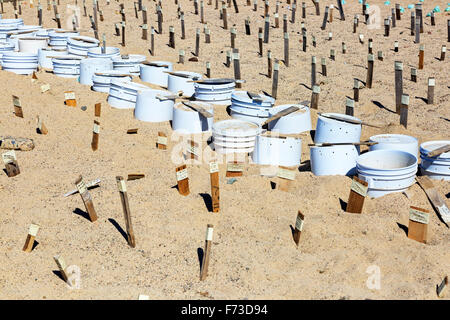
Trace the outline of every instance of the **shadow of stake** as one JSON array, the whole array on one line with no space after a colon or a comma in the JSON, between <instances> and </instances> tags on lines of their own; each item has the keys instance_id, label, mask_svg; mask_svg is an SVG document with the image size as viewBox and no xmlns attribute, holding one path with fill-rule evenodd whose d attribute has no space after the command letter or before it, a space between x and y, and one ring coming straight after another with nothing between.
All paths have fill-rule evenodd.
<instances>
[{"instance_id":1,"label":"shadow of stake","mask_svg":"<svg viewBox=\"0 0 450 320\"><path fill-rule=\"evenodd\" d=\"M126 232L123 229L117 222L115 219L111 218L108 219L108 220L119 232L128 243L128 236Z\"/></svg>"},{"instance_id":2,"label":"shadow of stake","mask_svg":"<svg viewBox=\"0 0 450 320\"><path fill-rule=\"evenodd\" d=\"M404 231L407 237L408 234L408 227L402 224L398 223L397 222L398 227Z\"/></svg>"},{"instance_id":3,"label":"shadow of stake","mask_svg":"<svg viewBox=\"0 0 450 320\"><path fill-rule=\"evenodd\" d=\"M202 269L202 267L204 252L203 248L199 247L197 250L198 257L200 269L200 273Z\"/></svg>"}]
</instances>

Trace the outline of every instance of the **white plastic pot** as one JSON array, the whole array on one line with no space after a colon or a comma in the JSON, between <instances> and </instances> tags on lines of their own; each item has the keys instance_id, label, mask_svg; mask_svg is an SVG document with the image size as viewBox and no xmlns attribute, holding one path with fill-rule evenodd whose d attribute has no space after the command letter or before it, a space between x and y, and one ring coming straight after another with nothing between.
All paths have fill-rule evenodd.
<instances>
[{"instance_id":1,"label":"white plastic pot","mask_svg":"<svg viewBox=\"0 0 450 320\"><path fill-rule=\"evenodd\" d=\"M23 38L19 38L18 40L18 44L19 52L26 52L31 53L38 54L39 49L48 47L47 46L47 40L46 38L36 37L27 37Z\"/></svg>"},{"instance_id":2,"label":"white plastic pot","mask_svg":"<svg viewBox=\"0 0 450 320\"><path fill-rule=\"evenodd\" d=\"M79 55L80 56L87 57L89 49L98 47L100 42L100 41L95 38L84 36L71 36L73 37L68 37L67 42L67 46L69 54Z\"/></svg>"},{"instance_id":3,"label":"white plastic pot","mask_svg":"<svg viewBox=\"0 0 450 320\"><path fill-rule=\"evenodd\" d=\"M175 93L182 91L184 96L190 97L195 93L194 83L188 81L197 80L202 80L202 75L198 73L186 71L178 71L175 73L180 74L188 76L186 77L181 76L174 74L168 74L167 87L168 90Z\"/></svg>"},{"instance_id":4,"label":"white plastic pot","mask_svg":"<svg viewBox=\"0 0 450 320\"><path fill-rule=\"evenodd\" d=\"M233 91L231 97L231 105L230 109L232 118L244 120L253 122L258 124L262 124L269 117L269 113L275 101L275 99L271 97L261 94L260 95L261 100L254 100L250 98L246 91Z\"/></svg>"},{"instance_id":5,"label":"white plastic pot","mask_svg":"<svg viewBox=\"0 0 450 320\"><path fill-rule=\"evenodd\" d=\"M105 49L105 53L102 53L102 47L93 47L95 48L90 48L87 53L88 58L89 57L96 58L111 58L120 56L120 49L116 47L106 47Z\"/></svg>"},{"instance_id":6,"label":"white plastic pot","mask_svg":"<svg viewBox=\"0 0 450 320\"><path fill-rule=\"evenodd\" d=\"M146 82L163 87L168 87L168 74L163 71L172 71L172 63L165 61L152 61L153 65L140 64L140 77L142 81Z\"/></svg>"},{"instance_id":7,"label":"white plastic pot","mask_svg":"<svg viewBox=\"0 0 450 320\"><path fill-rule=\"evenodd\" d=\"M14 44L13 44L6 42L0 42L0 66L1 64L1 59L3 55L4 52L10 52L14 51Z\"/></svg>"},{"instance_id":8,"label":"white plastic pot","mask_svg":"<svg viewBox=\"0 0 450 320\"><path fill-rule=\"evenodd\" d=\"M279 112L284 110L292 106L300 108L295 112L270 122L269 122L268 126L269 130L278 132L282 134L296 134L301 133L307 131L309 132L312 128L310 110L307 106L302 105L298 104L293 105L289 104L273 107L269 112L270 118Z\"/></svg>"},{"instance_id":9,"label":"white plastic pot","mask_svg":"<svg viewBox=\"0 0 450 320\"><path fill-rule=\"evenodd\" d=\"M344 142L351 143L355 143L360 142L361 132L361 124L354 124L338 120L327 118L320 115L318 118L315 134L314 141L316 143L340 143ZM332 113L326 113L323 115L335 115L347 119L355 120L361 122L358 118L350 116L344 114Z\"/></svg>"},{"instance_id":10,"label":"white plastic pot","mask_svg":"<svg viewBox=\"0 0 450 320\"><path fill-rule=\"evenodd\" d=\"M173 115L172 128L174 131L178 131L186 133L193 134L209 131L212 129L213 121L213 117L209 118L205 118L204 116L190 108L179 102L174 105L173 110ZM209 112L213 114L214 110L213 106L209 103L195 102L195 105L199 105Z\"/></svg>"},{"instance_id":11,"label":"white plastic pot","mask_svg":"<svg viewBox=\"0 0 450 320\"><path fill-rule=\"evenodd\" d=\"M317 176L330 175L354 175L356 172L356 160L359 155L359 147L352 145L335 145L326 147L312 146L310 149L310 161L312 173Z\"/></svg>"},{"instance_id":12,"label":"white plastic pot","mask_svg":"<svg viewBox=\"0 0 450 320\"><path fill-rule=\"evenodd\" d=\"M112 79L110 83L110 89L107 101L112 107L120 109L134 109L136 105L136 101L137 97L139 91L149 90L150 88L144 85L136 83L129 81L125 81L122 79Z\"/></svg>"},{"instance_id":13,"label":"white plastic pot","mask_svg":"<svg viewBox=\"0 0 450 320\"><path fill-rule=\"evenodd\" d=\"M33 73L33 71L37 70L38 65L38 61L37 54L17 52L10 51L8 52L4 52L2 58L2 70L13 72L17 74L21 74L26 75Z\"/></svg>"},{"instance_id":14,"label":"white plastic pot","mask_svg":"<svg viewBox=\"0 0 450 320\"><path fill-rule=\"evenodd\" d=\"M81 60L80 67L80 84L91 85L93 84L92 78L95 72L100 72L112 69L112 63L111 59L105 58L88 58Z\"/></svg>"},{"instance_id":15,"label":"white plastic pot","mask_svg":"<svg viewBox=\"0 0 450 320\"><path fill-rule=\"evenodd\" d=\"M98 74L94 74L92 77L93 84L92 88L94 91L101 92L109 93L110 88L111 80L115 79L125 81L131 81L132 79L131 75L128 75L116 70L106 70Z\"/></svg>"},{"instance_id":16,"label":"white plastic pot","mask_svg":"<svg viewBox=\"0 0 450 320\"><path fill-rule=\"evenodd\" d=\"M215 150L220 153L248 153L253 151L254 147L255 138L262 130L260 126L251 122L234 119L229 120L225 120L217 122L213 124L212 135L213 137Z\"/></svg>"},{"instance_id":17,"label":"white plastic pot","mask_svg":"<svg viewBox=\"0 0 450 320\"><path fill-rule=\"evenodd\" d=\"M230 104L232 92L234 91L235 86L235 82L231 81L226 83L219 82L214 79L204 79L202 83L194 83L195 91L194 96L196 100L208 102L216 104Z\"/></svg>"},{"instance_id":18,"label":"white plastic pot","mask_svg":"<svg viewBox=\"0 0 450 320\"><path fill-rule=\"evenodd\" d=\"M135 118L141 121L150 122L163 122L172 120L173 116L173 112L174 100L170 99L166 100L160 100L155 96L164 96L172 94L168 91L149 89L147 90L137 92L136 105L134 112Z\"/></svg>"},{"instance_id":19,"label":"white plastic pot","mask_svg":"<svg viewBox=\"0 0 450 320\"><path fill-rule=\"evenodd\" d=\"M445 145L450 144L450 140L440 140L438 141L431 141L425 142L420 145L420 153L421 163L420 165L421 173L428 176L432 179L450 181L450 152L443 153L436 157L430 157L426 154Z\"/></svg>"},{"instance_id":20,"label":"white plastic pot","mask_svg":"<svg viewBox=\"0 0 450 320\"><path fill-rule=\"evenodd\" d=\"M378 142L378 143L369 147L369 151L384 150L398 150L408 152L412 154L417 157L418 155L418 140L415 138L410 136L399 134L381 134L370 137L369 141L372 142Z\"/></svg>"},{"instance_id":21,"label":"white plastic pot","mask_svg":"<svg viewBox=\"0 0 450 320\"><path fill-rule=\"evenodd\" d=\"M40 48L38 51L38 60L39 66L45 68L49 69L53 69L53 66L52 59L47 57L58 56L67 56L67 50L61 49L57 50L49 48Z\"/></svg>"},{"instance_id":22,"label":"white plastic pot","mask_svg":"<svg viewBox=\"0 0 450 320\"><path fill-rule=\"evenodd\" d=\"M78 56L68 55L61 56L52 58L53 70L53 74L65 78L75 78L79 77L80 73L80 67L81 61Z\"/></svg>"},{"instance_id":23,"label":"white plastic pot","mask_svg":"<svg viewBox=\"0 0 450 320\"><path fill-rule=\"evenodd\" d=\"M56 29L48 33L49 39L49 45L56 49L67 49L67 42L69 37L78 36L79 36L79 32L68 32L64 30L58 29Z\"/></svg>"},{"instance_id":24,"label":"white plastic pot","mask_svg":"<svg viewBox=\"0 0 450 320\"><path fill-rule=\"evenodd\" d=\"M301 139L288 137L288 138L277 137L263 134L256 137L254 152L252 152L252 161L258 164L263 165L286 166L298 166L301 162Z\"/></svg>"},{"instance_id":25,"label":"white plastic pot","mask_svg":"<svg viewBox=\"0 0 450 320\"><path fill-rule=\"evenodd\" d=\"M131 54L127 56L118 56L112 57L114 70L118 70L125 73L130 73L134 75L139 75L140 71L140 64L146 60L146 56L142 55Z\"/></svg>"}]
</instances>

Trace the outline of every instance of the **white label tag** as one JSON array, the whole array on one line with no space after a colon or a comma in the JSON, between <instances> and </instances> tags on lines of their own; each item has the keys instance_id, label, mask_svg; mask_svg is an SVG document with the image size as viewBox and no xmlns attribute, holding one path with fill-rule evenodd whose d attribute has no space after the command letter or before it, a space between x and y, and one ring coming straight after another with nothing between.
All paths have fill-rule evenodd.
<instances>
[{"instance_id":1,"label":"white label tag","mask_svg":"<svg viewBox=\"0 0 450 320\"><path fill-rule=\"evenodd\" d=\"M34 224L31 224L29 228L28 234L32 236L36 237L37 233L39 229L39 226Z\"/></svg>"},{"instance_id":2,"label":"white label tag","mask_svg":"<svg viewBox=\"0 0 450 320\"><path fill-rule=\"evenodd\" d=\"M80 181L82 182L79 182L76 186L78 190L78 192L81 194L85 194L83 193L87 192L87 188L85 183L83 182L85 181Z\"/></svg>"},{"instance_id":3,"label":"white label tag","mask_svg":"<svg viewBox=\"0 0 450 320\"><path fill-rule=\"evenodd\" d=\"M188 152L197 156L199 156L198 149L197 147L190 145L188 151Z\"/></svg>"},{"instance_id":4,"label":"white label tag","mask_svg":"<svg viewBox=\"0 0 450 320\"><path fill-rule=\"evenodd\" d=\"M409 219L413 221L418 222L424 224L428 224L429 222L429 214L424 212L420 211L410 208L410 212L409 210L410 215Z\"/></svg>"},{"instance_id":5,"label":"white label tag","mask_svg":"<svg viewBox=\"0 0 450 320\"><path fill-rule=\"evenodd\" d=\"M207 228L206 236L206 240L208 241L212 241L213 235L213 228Z\"/></svg>"},{"instance_id":6,"label":"white label tag","mask_svg":"<svg viewBox=\"0 0 450 320\"><path fill-rule=\"evenodd\" d=\"M127 188L124 180L120 180L118 181L117 182L119 191L122 192L127 192Z\"/></svg>"},{"instance_id":7,"label":"white label tag","mask_svg":"<svg viewBox=\"0 0 450 320\"><path fill-rule=\"evenodd\" d=\"M219 171L219 166L217 162L211 162L210 165L210 173L220 172Z\"/></svg>"},{"instance_id":8,"label":"white label tag","mask_svg":"<svg viewBox=\"0 0 450 320\"><path fill-rule=\"evenodd\" d=\"M435 78L432 78L428 80L428 85L431 86L435 86Z\"/></svg>"},{"instance_id":9,"label":"white label tag","mask_svg":"<svg viewBox=\"0 0 450 320\"><path fill-rule=\"evenodd\" d=\"M10 163L14 161L14 160L18 160L16 159L16 155L14 150L11 150L2 154L2 157L4 164Z\"/></svg>"},{"instance_id":10,"label":"white label tag","mask_svg":"<svg viewBox=\"0 0 450 320\"><path fill-rule=\"evenodd\" d=\"M17 107L21 107L21 103L19 98L13 98L13 105Z\"/></svg>"},{"instance_id":11,"label":"white label tag","mask_svg":"<svg viewBox=\"0 0 450 320\"><path fill-rule=\"evenodd\" d=\"M66 92L65 95L65 100L73 100L77 99L75 97L75 93L73 92Z\"/></svg>"},{"instance_id":12,"label":"white label tag","mask_svg":"<svg viewBox=\"0 0 450 320\"><path fill-rule=\"evenodd\" d=\"M450 211L448 207L444 204L442 206L438 206L437 208L441 216L444 221L444 222L449 223L450 221Z\"/></svg>"},{"instance_id":13,"label":"white label tag","mask_svg":"<svg viewBox=\"0 0 450 320\"><path fill-rule=\"evenodd\" d=\"M188 174L187 169L186 167L185 169L181 170L176 173L177 179L177 181L180 181L188 178Z\"/></svg>"},{"instance_id":14,"label":"white label tag","mask_svg":"<svg viewBox=\"0 0 450 320\"><path fill-rule=\"evenodd\" d=\"M159 136L158 135L157 142L157 143L163 145L167 145L167 137Z\"/></svg>"},{"instance_id":15,"label":"white label tag","mask_svg":"<svg viewBox=\"0 0 450 320\"><path fill-rule=\"evenodd\" d=\"M355 180L353 180L351 186L351 190L352 190L357 193L364 197L366 197L368 189L368 186L364 186L364 185Z\"/></svg>"},{"instance_id":16,"label":"white label tag","mask_svg":"<svg viewBox=\"0 0 450 320\"><path fill-rule=\"evenodd\" d=\"M296 221L295 228L300 231L302 231L304 222L300 215L298 215Z\"/></svg>"},{"instance_id":17,"label":"white label tag","mask_svg":"<svg viewBox=\"0 0 450 320\"><path fill-rule=\"evenodd\" d=\"M284 179L291 180L295 180L295 172L294 170L290 170L282 168L278 168L278 171L277 176Z\"/></svg>"},{"instance_id":18,"label":"white label tag","mask_svg":"<svg viewBox=\"0 0 450 320\"><path fill-rule=\"evenodd\" d=\"M143 30L147 30L148 29L148 25L147 24L143 24L142 27Z\"/></svg>"},{"instance_id":19,"label":"white label tag","mask_svg":"<svg viewBox=\"0 0 450 320\"><path fill-rule=\"evenodd\" d=\"M42 85L41 88L41 92L44 93L45 93L45 92L50 90L50 84L44 84L46 85Z\"/></svg>"},{"instance_id":20,"label":"white label tag","mask_svg":"<svg viewBox=\"0 0 450 320\"><path fill-rule=\"evenodd\" d=\"M232 172L242 172L243 170L243 164L241 163L227 163L227 171Z\"/></svg>"},{"instance_id":21,"label":"white label tag","mask_svg":"<svg viewBox=\"0 0 450 320\"><path fill-rule=\"evenodd\" d=\"M58 256L55 256L54 259L60 270L65 270L66 268L67 267L65 262L63 258Z\"/></svg>"},{"instance_id":22,"label":"white label tag","mask_svg":"<svg viewBox=\"0 0 450 320\"><path fill-rule=\"evenodd\" d=\"M138 300L149 300L149 296L148 295L144 295L140 294L138 298Z\"/></svg>"},{"instance_id":23,"label":"white label tag","mask_svg":"<svg viewBox=\"0 0 450 320\"><path fill-rule=\"evenodd\" d=\"M93 130L93 132L99 134L99 129L100 129L99 125L94 123Z\"/></svg>"}]
</instances>

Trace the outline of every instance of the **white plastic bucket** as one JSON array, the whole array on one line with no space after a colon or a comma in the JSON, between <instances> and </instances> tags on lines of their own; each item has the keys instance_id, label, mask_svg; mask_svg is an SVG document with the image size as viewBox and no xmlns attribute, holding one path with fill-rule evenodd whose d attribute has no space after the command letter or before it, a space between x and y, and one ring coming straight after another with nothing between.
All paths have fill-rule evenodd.
<instances>
[{"instance_id":1,"label":"white plastic bucket","mask_svg":"<svg viewBox=\"0 0 450 320\"><path fill-rule=\"evenodd\" d=\"M178 71L174 74L168 74L167 85L167 89L172 92L176 93L182 91L184 96L190 97L195 93L194 83L188 81L198 80L202 80L202 75L198 73L186 71ZM184 75L188 77L179 76L178 74Z\"/></svg>"},{"instance_id":2,"label":"white plastic bucket","mask_svg":"<svg viewBox=\"0 0 450 320\"><path fill-rule=\"evenodd\" d=\"M368 183L368 196L375 198L394 192L402 192L415 183L415 178L417 171L417 158L410 153L404 151L392 150L378 150L365 153L358 157L357 162L357 167L358 177Z\"/></svg>"},{"instance_id":3,"label":"white plastic bucket","mask_svg":"<svg viewBox=\"0 0 450 320\"><path fill-rule=\"evenodd\" d=\"M200 101L204 101L217 104L230 104L232 92L234 91L235 86L235 82L231 81L224 83L221 82L220 79L204 79L202 83L194 83L195 92L194 95L195 99Z\"/></svg>"},{"instance_id":4,"label":"white plastic bucket","mask_svg":"<svg viewBox=\"0 0 450 320\"><path fill-rule=\"evenodd\" d=\"M356 121L361 122L358 118L350 116L344 114L332 113L324 113L324 116L320 115L318 118L315 134L314 141L316 143L340 143L344 142L349 143L355 143L360 142L361 132L361 124L354 124L338 120L332 119L325 117L327 115L332 115L338 116L342 118Z\"/></svg>"},{"instance_id":5,"label":"white plastic bucket","mask_svg":"<svg viewBox=\"0 0 450 320\"><path fill-rule=\"evenodd\" d=\"M167 87L168 83L168 74L163 71L172 71L172 63L165 61L154 61L151 63L156 65L140 64L140 77L142 81L146 82L163 87Z\"/></svg>"},{"instance_id":6,"label":"white plastic bucket","mask_svg":"<svg viewBox=\"0 0 450 320\"><path fill-rule=\"evenodd\" d=\"M124 81L131 81L132 79L131 75L128 75L116 70L105 70L98 74L94 74L92 77L93 84L92 88L94 91L101 92L109 93L110 88L111 80L116 79Z\"/></svg>"},{"instance_id":7,"label":"white plastic bucket","mask_svg":"<svg viewBox=\"0 0 450 320\"><path fill-rule=\"evenodd\" d=\"M105 58L88 58L81 60L80 67L80 84L91 85L93 84L92 78L95 72L99 72L112 69L112 63L111 59Z\"/></svg>"},{"instance_id":8,"label":"white plastic bucket","mask_svg":"<svg viewBox=\"0 0 450 320\"><path fill-rule=\"evenodd\" d=\"M284 166L298 166L301 162L301 139L289 137L289 138L272 136L263 134L256 136L255 147L252 153L252 161L257 164L263 165Z\"/></svg>"},{"instance_id":9,"label":"white plastic bucket","mask_svg":"<svg viewBox=\"0 0 450 320\"><path fill-rule=\"evenodd\" d=\"M98 47L100 42L96 39L91 37L83 36L72 36L67 38L67 46L69 54L79 55L82 56L86 57L87 56L90 49Z\"/></svg>"},{"instance_id":10,"label":"white plastic bucket","mask_svg":"<svg viewBox=\"0 0 450 320\"><path fill-rule=\"evenodd\" d=\"M39 49L47 47L47 40L46 38L36 37L27 37L23 38L19 38L18 40L18 44L19 52L26 52L38 54Z\"/></svg>"},{"instance_id":11,"label":"white plastic bucket","mask_svg":"<svg viewBox=\"0 0 450 320\"><path fill-rule=\"evenodd\" d=\"M102 53L102 47L93 47L95 48L90 48L87 53L88 58L89 57L96 58L111 58L120 56L120 49L116 47L106 47L105 49L105 53Z\"/></svg>"},{"instance_id":12,"label":"white plastic bucket","mask_svg":"<svg viewBox=\"0 0 450 320\"><path fill-rule=\"evenodd\" d=\"M212 134L214 142L213 143L215 150L219 153L248 153L253 151L256 137L262 131L260 126L254 123L236 119L229 120L225 120L217 122L213 124Z\"/></svg>"},{"instance_id":13,"label":"white plastic bucket","mask_svg":"<svg viewBox=\"0 0 450 320\"><path fill-rule=\"evenodd\" d=\"M8 52L4 52L2 58L2 70L13 72L17 74L21 74L26 75L33 73L33 71L37 70L38 65L38 61L37 54L17 52L10 51Z\"/></svg>"},{"instance_id":14,"label":"white plastic bucket","mask_svg":"<svg viewBox=\"0 0 450 320\"><path fill-rule=\"evenodd\" d=\"M79 32L69 32L64 30L58 29L57 29L48 33L49 39L49 45L53 47L53 48L62 49L67 49L67 42L69 37L78 36L79 36Z\"/></svg>"},{"instance_id":15,"label":"white plastic bucket","mask_svg":"<svg viewBox=\"0 0 450 320\"><path fill-rule=\"evenodd\" d=\"M134 75L139 75L140 71L140 64L145 61L146 57L142 55L131 54L127 56L121 55L123 56L118 56L112 57L114 70L118 70L125 73L130 73Z\"/></svg>"},{"instance_id":16,"label":"white plastic bucket","mask_svg":"<svg viewBox=\"0 0 450 320\"><path fill-rule=\"evenodd\" d=\"M78 56L68 55L61 56L52 58L53 69L53 73L58 76L66 78L77 78L80 73L80 66L81 60Z\"/></svg>"},{"instance_id":17,"label":"white plastic bucket","mask_svg":"<svg viewBox=\"0 0 450 320\"><path fill-rule=\"evenodd\" d=\"M110 89L107 101L112 107L120 109L134 109L136 105L136 101L138 92L141 91L149 90L150 88L144 85L121 79L112 79L110 83Z\"/></svg>"},{"instance_id":18,"label":"white plastic bucket","mask_svg":"<svg viewBox=\"0 0 450 320\"><path fill-rule=\"evenodd\" d=\"M369 151L382 150L398 150L408 152L412 154L418 158L418 141L415 137L399 134L381 134L370 137L369 141L372 142L378 142L378 143L369 147Z\"/></svg>"},{"instance_id":19,"label":"white plastic bucket","mask_svg":"<svg viewBox=\"0 0 450 320\"><path fill-rule=\"evenodd\" d=\"M138 92L136 100L136 106L134 112L135 118L141 121L150 122L163 122L172 120L173 116L173 112L174 100L170 99L166 100L160 100L155 96L164 96L172 93L161 90L148 89L143 91Z\"/></svg>"},{"instance_id":20,"label":"white plastic bucket","mask_svg":"<svg viewBox=\"0 0 450 320\"><path fill-rule=\"evenodd\" d=\"M274 107L269 111L270 118L279 112L284 110L292 106L300 108L295 112L270 122L269 122L268 126L269 130L278 132L282 134L296 134L301 133L307 131L309 132L312 128L310 110L307 106L298 104L287 104Z\"/></svg>"},{"instance_id":21,"label":"white plastic bucket","mask_svg":"<svg viewBox=\"0 0 450 320\"><path fill-rule=\"evenodd\" d=\"M442 179L446 181L450 181L450 152L443 153L436 157L429 157L428 153L437 149L445 145L450 144L450 140L440 140L438 141L431 141L425 142L420 145L420 153L421 163L420 165L421 173L428 176L433 179L438 180Z\"/></svg>"},{"instance_id":22,"label":"white plastic bucket","mask_svg":"<svg viewBox=\"0 0 450 320\"><path fill-rule=\"evenodd\" d=\"M205 118L204 116L190 108L179 102L174 105L173 110L173 115L172 128L174 131L178 131L186 133L193 134L209 131L212 129L213 121L213 117L209 118ZM194 104L202 107L209 112L213 114L214 110L213 106L209 103L195 102Z\"/></svg>"},{"instance_id":23,"label":"white plastic bucket","mask_svg":"<svg viewBox=\"0 0 450 320\"><path fill-rule=\"evenodd\" d=\"M14 51L14 44L13 44L6 42L0 42L0 66L1 64L1 59L2 57L4 52L10 52Z\"/></svg>"},{"instance_id":24,"label":"white plastic bucket","mask_svg":"<svg viewBox=\"0 0 450 320\"><path fill-rule=\"evenodd\" d=\"M231 105L230 109L232 118L244 120L253 122L258 124L262 124L269 117L269 113L275 101L274 97L270 97L265 95L259 95L261 100L254 100L248 96L247 91L233 91L231 95Z\"/></svg>"},{"instance_id":25,"label":"white plastic bucket","mask_svg":"<svg viewBox=\"0 0 450 320\"><path fill-rule=\"evenodd\" d=\"M61 49L63 50L56 50L48 48L40 48L38 51L38 60L39 66L45 68L49 69L53 69L53 66L52 59L47 57L56 56L67 56L67 50Z\"/></svg>"},{"instance_id":26,"label":"white plastic bucket","mask_svg":"<svg viewBox=\"0 0 450 320\"><path fill-rule=\"evenodd\" d=\"M312 146L310 149L310 164L312 173L317 176L332 175L354 175L356 172L356 160L359 155L359 147L352 145L335 145L326 147Z\"/></svg>"}]
</instances>

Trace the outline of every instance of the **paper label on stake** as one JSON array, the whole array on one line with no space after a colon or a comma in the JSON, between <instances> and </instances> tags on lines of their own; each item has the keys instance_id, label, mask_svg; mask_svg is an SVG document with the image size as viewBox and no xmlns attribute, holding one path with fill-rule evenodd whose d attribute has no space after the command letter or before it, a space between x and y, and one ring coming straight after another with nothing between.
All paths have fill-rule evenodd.
<instances>
[{"instance_id":1,"label":"paper label on stake","mask_svg":"<svg viewBox=\"0 0 450 320\"><path fill-rule=\"evenodd\" d=\"M424 224L428 224L429 222L429 215L428 213L417 210L410 208L410 212L409 210L410 215L409 219L413 221L418 222Z\"/></svg>"},{"instance_id":2,"label":"paper label on stake","mask_svg":"<svg viewBox=\"0 0 450 320\"><path fill-rule=\"evenodd\" d=\"M444 204L442 206L438 206L437 208L439 212L440 213L443 220L448 223L449 221L450 223L450 211L448 207Z\"/></svg>"},{"instance_id":3,"label":"paper label on stake","mask_svg":"<svg viewBox=\"0 0 450 320\"><path fill-rule=\"evenodd\" d=\"M74 92L65 92L65 100L74 100L76 99L75 94Z\"/></svg>"},{"instance_id":4,"label":"paper label on stake","mask_svg":"<svg viewBox=\"0 0 450 320\"><path fill-rule=\"evenodd\" d=\"M294 170L290 170L282 168L278 168L278 171L277 176L284 179L291 180L295 180L295 172Z\"/></svg>"},{"instance_id":5,"label":"paper label on stake","mask_svg":"<svg viewBox=\"0 0 450 320\"><path fill-rule=\"evenodd\" d=\"M242 172L243 170L243 164L241 163L227 163L227 171L232 172Z\"/></svg>"},{"instance_id":6,"label":"paper label on stake","mask_svg":"<svg viewBox=\"0 0 450 320\"><path fill-rule=\"evenodd\" d=\"M196 146L190 145L188 151L190 153L196 155L194 156L199 156L198 148Z\"/></svg>"},{"instance_id":7,"label":"paper label on stake","mask_svg":"<svg viewBox=\"0 0 450 320\"><path fill-rule=\"evenodd\" d=\"M44 84L46 85L42 85L41 88L41 92L43 93L50 90L50 84Z\"/></svg>"},{"instance_id":8,"label":"paper label on stake","mask_svg":"<svg viewBox=\"0 0 450 320\"><path fill-rule=\"evenodd\" d=\"M66 268L67 267L65 262L63 258L58 256L54 257L54 259L60 270L65 270Z\"/></svg>"},{"instance_id":9,"label":"paper label on stake","mask_svg":"<svg viewBox=\"0 0 450 320\"><path fill-rule=\"evenodd\" d=\"M428 81L428 85L431 86L435 86L435 78L430 78Z\"/></svg>"},{"instance_id":10,"label":"paper label on stake","mask_svg":"<svg viewBox=\"0 0 450 320\"><path fill-rule=\"evenodd\" d=\"M187 169L186 167L185 169L181 170L176 173L177 179L177 181L180 181L188 178L188 174Z\"/></svg>"},{"instance_id":11,"label":"paper label on stake","mask_svg":"<svg viewBox=\"0 0 450 320\"><path fill-rule=\"evenodd\" d=\"M21 103L19 98L18 97L14 97L13 100L13 105L17 107L21 107Z\"/></svg>"},{"instance_id":12,"label":"paper label on stake","mask_svg":"<svg viewBox=\"0 0 450 320\"><path fill-rule=\"evenodd\" d=\"M87 192L87 188L85 183L83 182L85 181L82 181L77 184L76 185L77 188L79 193L81 194L85 194L83 193Z\"/></svg>"},{"instance_id":13,"label":"paper label on stake","mask_svg":"<svg viewBox=\"0 0 450 320\"><path fill-rule=\"evenodd\" d=\"M142 27L143 30L147 30L148 29L148 25L147 24L143 24Z\"/></svg>"},{"instance_id":14,"label":"paper label on stake","mask_svg":"<svg viewBox=\"0 0 450 320\"><path fill-rule=\"evenodd\" d=\"M157 141L157 143L163 145L167 145L167 137L162 136L158 136Z\"/></svg>"},{"instance_id":15,"label":"paper label on stake","mask_svg":"<svg viewBox=\"0 0 450 320\"><path fill-rule=\"evenodd\" d=\"M210 173L220 172L219 171L219 167L218 162L211 162L210 165Z\"/></svg>"},{"instance_id":16,"label":"paper label on stake","mask_svg":"<svg viewBox=\"0 0 450 320\"><path fill-rule=\"evenodd\" d=\"M16 160L16 155L14 150L11 150L2 154L2 157L4 164L7 164L12 162Z\"/></svg>"},{"instance_id":17,"label":"paper label on stake","mask_svg":"<svg viewBox=\"0 0 450 320\"><path fill-rule=\"evenodd\" d=\"M28 234L32 236L36 237L37 233L39 229L39 226L34 224L31 224L29 228Z\"/></svg>"},{"instance_id":18,"label":"paper label on stake","mask_svg":"<svg viewBox=\"0 0 450 320\"><path fill-rule=\"evenodd\" d=\"M360 195L364 197L366 197L368 189L368 186L364 186L364 185L355 180L353 180L351 186L351 190L352 190Z\"/></svg>"},{"instance_id":19,"label":"paper label on stake","mask_svg":"<svg viewBox=\"0 0 450 320\"><path fill-rule=\"evenodd\" d=\"M213 235L213 228L208 227L207 229L206 238L207 241L212 241Z\"/></svg>"},{"instance_id":20,"label":"paper label on stake","mask_svg":"<svg viewBox=\"0 0 450 320\"><path fill-rule=\"evenodd\" d=\"M119 191L122 192L127 192L127 188L124 180L120 180L118 181L117 182Z\"/></svg>"},{"instance_id":21,"label":"paper label on stake","mask_svg":"<svg viewBox=\"0 0 450 320\"><path fill-rule=\"evenodd\" d=\"M100 129L99 125L94 123L93 130L93 132L99 134L99 129Z\"/></svg>"},{"instance_id":22,"label":"paper label on stake","mask_svg":"<svg viewBox=\"0 0 450 320\"><path fill-rule=\"evenodd\" d=\"M296 221L295 228L300 231L302 231L304 222L300 215L298 215Z\"/></svg>"}]
</instances>

